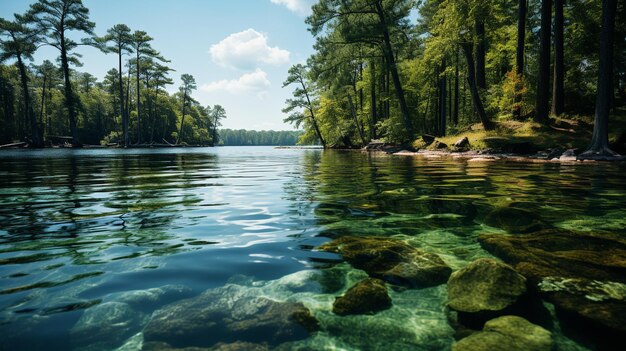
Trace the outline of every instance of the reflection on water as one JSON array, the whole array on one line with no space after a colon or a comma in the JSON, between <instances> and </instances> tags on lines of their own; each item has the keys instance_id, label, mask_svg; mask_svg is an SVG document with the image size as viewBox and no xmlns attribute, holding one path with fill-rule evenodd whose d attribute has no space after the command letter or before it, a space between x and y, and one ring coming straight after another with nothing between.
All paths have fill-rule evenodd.
<instances>
[{"instance_id":1,"label":"reflection on water","mask_svg":"<svg viewBox=\"0 0 626 351\"><path fill-rule=\"evenodd\" d=\"M475 241L479 233L502 230L484 224L485 216L494 208L512 206L539 214L546 225L582 231L605 230L625 235L626 178L623 165L508 164L495 162L474 162L314 150L276 150L269 148L221 148L217 149L8 151L0 155L0 349L80 348L95 341L77 336L89 315L125 304L140 312L124 332L105 328L106 318L102 317L100 338L106 339L116 332L115 348L142 330L152 312L167 304L231 283L247 287L241 294L262 294L277 300L303 302L321 323L324 330L301 342L301 346L355 349L449 348L453 336L443 314L445 287L391 292L395 307L372 317L337 317L329 311L335 296L364 275L346 264L335 265L340 257L312 250L329 239L345 235L371 235L394 236L424 250L438 254L456 270L475 258L489 256ZM129 295L145 297L136 306L127 301ZM128 345L137 348L136 337Z\"/></svg>"}]
</instances>

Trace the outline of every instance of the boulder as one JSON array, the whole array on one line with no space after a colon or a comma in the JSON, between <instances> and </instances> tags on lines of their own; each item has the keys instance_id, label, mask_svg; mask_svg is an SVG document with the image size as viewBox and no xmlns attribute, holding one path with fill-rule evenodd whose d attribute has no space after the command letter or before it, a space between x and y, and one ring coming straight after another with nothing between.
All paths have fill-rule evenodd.
<instances>
[{"instance_id":1,"label":"boulder","mask_svg":"<svg viewBox=\"0 0 626 351\"><path fill-rule=\"evenodd\" d=\"M448 148L448 145L444 143L439 141L435 141L432 145L433 148L437 150L442 149L444 149Z\"/></svg>"},{"instance_id":2,"label":"boulder","mask_svg":"<svg viewBox=\"0 0 626 351\"><path fill-rule=\"evenodd\" d=\"M526 233L536 231L547 227L540 217L529 211L509 206L507 207L500 207L493 210L484 218L484 223L492 227L500 228L510 233Z\"/></svg>"},{"instance_id":3,"label":"boulder","mask_svg":"<svg viewBox=\"0 0 626 351\"><path fill-rule=\"evenodd\" d=\"M577 160L576 149L568 149L561 154L559 158L560 161L575 161Z\"/></svg>"},{"instance_id":4,"label":"boulder","mask_svg":"<svg viewBox=\"0 0 626 351\"><path fill-rule=\"evenodd\" d=\"M535 325L520 317L514 316L503 316L487 322L482 331L471 335L455 343L452 348L453 351L487 351L496 350L519 351L550 351L553 346L551 335L549 331L539 326Z\"/></svg>"},{"instance_id":5,"label":"boulder","mask_svg":"<svg viewBox=\"0 0 626 351\"><path fill-rule=\"evenodd\" d=\"M391 283L411 287L425 287L439 285L446 282L451 273L451 269L439 256L416 249L400 240L383 237L365 237L345 236L334 240L319 247L320 250L339 254L355 268L364 270L372 277L382 279Z\"/></svg>"},{"instance_id":6,"label":"boulder","mask_svg":"<svg viewBox=\"0 0 626 351\"><path fill-rule=\"evenodd\" d=\"M393 304L388 294L385 282L379 279L372 278L368 278L356 284L352 287L341 297L337 297L333 305L333 313L340 315L367 314L366 313L376 312L390 308Z\"/></svg>"},{"instance_id":7,"label":"boulder","mask_svg":"<svg viewBox=\"0 0 626 351\"><path fill-rule=\"evenodd\" d=\"M142 313L133 310L129 304L120 302L107 302L86 309L81 317L70 331L70 335L72 344L76 350L89 350L112 349L121 345L131 336L141 329L146 320L146 316Z\"/></svg>"},{"instance_id":8,"label":"boulder","mask_svg":"<svg viewBox=\"0 0 626 351\"><path fill-rule=\"evenodd\" d=\"M308 337L310 333L318 330L318 322L303 304L292 302L279 302L260 296L251 296L245 293L245 288L237 285L227 285L223 287L208 290L199 296L174 303L154 312L152 318L144 330L144 338L146 342L164 342L174 347L210 347L219 342L228 343L238 342L264 343L275 345L285 342L298 340Z\"/></svg>"},{"instance_id":9,"label":"boulder","mask_svg":"<svg viewBox=\"0 0 626 351\"><path fill-rule=\"evenodd\" d=\"M470 143L468 138L467 137L463 137L463 138L456 141L453 145L455 149L455 150L460 151L468 150L470 146Z\"/></svg>"},{"instance_id":10,"label":"boulder","mask_svg":"<svg viewBox=\"0 0 626 351\"><path fill-rule=\"evenodd\" d=\"M479 235L479 241L482 247L511 264L533 284L544 299L554 304L557 310L567 314L568 320L597 327L606 331L621 333L626 332L626 261L626 239L616 235L601 233L579 233L553 229L519 236L510 236L487 234Z\"/></svg>"},{"instance_id":11,"label":"boulder","mask_svg":"<svg viewBox=\"0 0 626 351\"><path fill-rule=\"evenodd\" d=\"M425 134L421 136L423 142L427 145L428 145L432 144L435 140L436 139L435 136L429 135L430 134Z\"/></svg>"},{"instance_id":12,"label":"boulder","mask_svg":"<svg viewBox=\"0 0 626 351\"><path fill-rule=\"evenodd\" d=\"M477 259L464 268L453 273L448 281L448 306L456 311L471 313L501 311L514 304L526 291L526 279L518 273L510 266L492 259Z\"/></svg>"}]
</instances>

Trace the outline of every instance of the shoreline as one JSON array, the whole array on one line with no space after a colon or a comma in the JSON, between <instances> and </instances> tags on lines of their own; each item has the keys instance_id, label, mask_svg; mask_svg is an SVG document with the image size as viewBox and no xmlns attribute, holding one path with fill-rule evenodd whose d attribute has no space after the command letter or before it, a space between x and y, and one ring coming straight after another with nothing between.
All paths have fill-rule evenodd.
<instances>
[{"instance_id":1,"label":"shoreline","mask_svg":"<svg viewBox=\"0 0 626 351\"><path fill-rule=\"evenodd\" d=\"M547 163L556 164L560 163L575 164L585 164L601 162L609 162L626 163L626 156L622 156L609 159L580 159L575 155L562 155L558 157L549 158L549 154L543 155L539 154L531 155L526 155L507 153L490 153L482 151L465 151L461 152L445 151L424 150L412 151L403 150L398 152L388 153L394 156L408 156L430 158L452 158L456 160L466 160L469 162L492 162L497 161L523 163ZM385 151L376 151L380 153Z\"/></svg>"}]
</instances>

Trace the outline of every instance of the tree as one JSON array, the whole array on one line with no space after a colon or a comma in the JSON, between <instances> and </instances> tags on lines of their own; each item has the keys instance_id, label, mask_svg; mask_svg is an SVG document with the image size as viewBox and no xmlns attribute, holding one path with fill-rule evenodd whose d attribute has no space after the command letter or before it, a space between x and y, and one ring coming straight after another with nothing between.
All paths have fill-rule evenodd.
<instances>
[{"instance_id":1,"label":"tree","mask_svg":"<svg viewBox=\"0 0 626 351\"><path fill-rule=\"evenodd\" d=\"M107 35L96 39L96 43L100 44L100 49L106 53L115 53L118 57L118 90L120 102L123 102L125 97L123 83L122 58L125 53L129 54L133 52L133 48L132 45L133 39L130 28L123 24L118 24L107 30ZM130 143L129 130L129 117L123 103L120 103L120 115L122 119L123 139L123 143L124 147L128 147ZM111 43L111 45L106 44Z\"/></svg>"},{"instance_id":2,"label":"tree","mask_svg":"<svg viewBox=\"0 0 626 351\"><path fill-rule=\"evenodd\" d=\"M193 90L198 89L196 84L195 79L192 75L187 74L183 74L181 77L183 84L179 89L182 96L182 112L180 129L176 140L176 144L179 144L182 139L183 128L186 111L187 104L190 98L190 94L191 94Z\"/></svg>"},{"instance_id":3,"label":"tree","mask_svg":"<svg viewBox=\"0 0 626 351\"><path fill-rule=\"evenodd\" d=\"M65 103L67 110L72 139L73 146L80 146L77 124L77 104L76 97L72 89L70 75L70 63L78 63L77 56L72 56L72 52L79 44L75 41L68 38L68 34L75 31L85 33L92 36L95 24L89 21L89 10L83 5L81 0L41 0L31 5L26 17L28 21L32 21L36 26L37 30L46 34L44 42L60 51L61 65L64 77L64 83Z\"/></svg>"},{"instance_id":4,"label":"tree","mask_svg":"<svg viewBox=\"0 0 626 351\"><path fill-rule=\"evenodd\" d=\"M51 114L48 107L49 102L51 99L53 89L56 85L59 78L58 68L50 60L44 60L40 66L36 66L36 72L40 75L42 83L40 114L40 121L44 124L46 137L49 137L52 133L52 127Z\"/></svg>"},{"instance_id":5,"label":"tree","mask_svg":"<svg viewBox=\"0 0 626 351\"><path fill-rule=\"evenodd\" d=\"M135 59L136 86L137 110L137 143L141 143L142 127L141 112L140 83L141 66L142 58L146 57L150 59L157 59L162 62L169 62L162 57L158 52L151 47L150 43L153 39L144 31L135 31L132 36L132 42L136 56Z\"/></svg>"},{"instance_id":6,"label":"tree","mask_svg":"<svg viewBox=\"0 0 626 351\"><path fill-rule=\"evenodd\" d=\"M517 32L516 61L516 67L515 72L517 77L516 81L515 92L513 116L517 119L521 119L521 111L522 93L521 93L524 75L524 64L525 46L527 11L527 0L518 0L518 9Z\"/></svg>"},{"instance_id":7,"label":"tree","mask_svg":"<svg viewBox=\"0 0 626 351\"><path fill-rule=\"evenodd\" d=\"M549 95L550 61L550 49L551 27L552 0L541 0L541 21L540 36L539 59L538 76L536 98L536 105L534 118L536 122L547 124L549 109Z\"/></svg>"},{"instance_id":8,"label":"tree","mask_svg":"<svg viewBox=\"0 0 626 351\"><path fill-rule=\"evenodd\" d=\"M23 98L25 120L29 121L31 131L32 147L40 148L44 146L43 137L36 119L33 108L29 88L29 78L24 60L32 60L37 47L37 42L40 40L36 32L24 24L24 17L16 15L13 22L0 18L0 62L10 59L16 59L19 72Z\"/></svg>"},{"instance_id":9,"label":"tree","mask_svg":"<svg viewBox=\"0 0 626 351\"><path fill-rule=\"evenodd\" d=\"M552 106L551 111L553 115L560 116L564 111L564 76L565 72L564 61L564 13L563 15L564 0L554 0L554 17L554 69Z\"/></svg>"},{"instance_id":10,"label":"tree","mask_svg":"<svg viewBox=\"0 0 626 351\"><path fill-rule=\"evenodd\" d=\"M404 26L413 2L406 0L359 0L351 1L329 0L322 0L313 6L312 15L308 17L306 21L310 26L310 30L313 35L317 36L327 29L332 30L336 28L341 32L347 43L363 42L378 47L384 58L392 80L401 115L406 131L406 140L412 140L414 133L413 126L405 96L404 89L401 82L396 59L397 53L394 49L395 44L392 40L392 32Z\"/></svg>"},{"instance_id":11,"label":"tree","mask_svg":"<svg viewBox=\"0 0 626 351\"><path fill-rule=\"evenodd\" d=\"M615 20L617 9L617 0L602 0L602 21L600 37L600 49L598 75L594 127L591 144L585 152L578 157L582 159L603 159L620 156L609 148L608 135L608 125L612 93L613 63L613 39L615 24Z\"/></svg>"},{"instance_id":12,"label":"tree","mask_svg":"<svg viewBox=\"0 0 626 351\"><path fill-rule=\"evenodd\" d=\"M212 144L214 147L217 143L218 145L219 137L217 129L219 125L220 127L221 125L220 119L221 120L226 118L226 112L224 108L220 105L215 105L214 107L210 109L210 117L211 115L213 119L212 123L213 125L213 130L211 135L212 137Z\"/></svg>"},{"instance_id":13,"label":"tree","mask_svg":"<svg viewBox=\"0 0 626 351\"><path fill-rule=\"evenodd\" d=\"M284 119L284 122L294 123L297 129L304 121L309 121L313 127L317 137L324 148L326 148L326 141L322 135L317 121L315 115L311 97L310 87L307 83L307 71L306 67L300 64L298 64L291 67L288 72L288 76L283 84L283 88L293 84L300 85L293 92L294 99L290 99L286 100L286 107L281 111L284 113L291 113L288 117ZM306 112L301 112L303 108Z\"/></svg>"}]
</instances>

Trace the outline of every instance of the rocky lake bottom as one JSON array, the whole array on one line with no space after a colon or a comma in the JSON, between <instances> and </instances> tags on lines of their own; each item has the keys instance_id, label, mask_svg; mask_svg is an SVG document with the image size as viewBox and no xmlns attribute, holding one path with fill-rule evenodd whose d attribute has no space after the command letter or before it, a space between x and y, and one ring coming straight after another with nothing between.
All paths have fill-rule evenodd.
<instances>
[{"instance_id":1,"label":"rocky lake bottom","mask_svg":"<svg viewBox=\"0 0 626 351\"><path fill-rule=\"evenodd\" d=\"M613 350L626 331L626 165L606 163L536 163L465 160L449 157L391 156L364 152L225 147L216 149L110 150L19 150L0 153L0 350L458 350Z\"/></svg>"}]
</instances>

